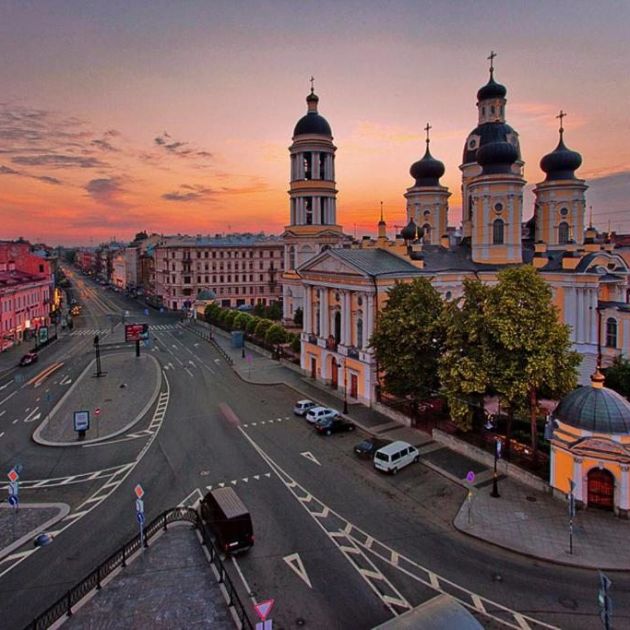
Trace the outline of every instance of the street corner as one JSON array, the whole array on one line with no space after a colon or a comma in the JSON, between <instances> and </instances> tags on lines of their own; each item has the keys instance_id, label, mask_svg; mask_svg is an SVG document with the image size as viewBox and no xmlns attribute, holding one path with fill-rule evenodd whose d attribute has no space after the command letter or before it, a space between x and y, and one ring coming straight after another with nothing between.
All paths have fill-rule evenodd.
<instances>
[{"instance_id":1,"label":"street corner","mask_svg":"<svg viewBox=\"0 0 630 630\"><path fill-rule=\"evenodd\" d=\"M89 363L75 382L34 432L33 441L48 446L74 446L106 440L126 432L144 417L156 400L162 384L162 373L159 363L153 356L146 354L136 357L126 352L101 354L99 371L94 360Z\"/></svg>"},{"instance_id":2,"label":"street corner","mask_svg":"<svg viewBox=\"0 0 630 630\"><path fill-rule=\"evenodd\" d=\"M0 507L0 560L4 559L14 551L30 541L34 541L37 536L45 532L69 514L70 506L64 503L20 503L11 506L8 502L1 502Z\"/></svg>"}]
</instances>

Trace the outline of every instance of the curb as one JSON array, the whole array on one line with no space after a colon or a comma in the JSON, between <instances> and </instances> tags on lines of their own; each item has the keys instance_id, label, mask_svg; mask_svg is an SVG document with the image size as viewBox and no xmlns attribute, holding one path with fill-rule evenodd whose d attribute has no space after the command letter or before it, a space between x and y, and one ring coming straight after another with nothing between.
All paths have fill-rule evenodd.
<instances>
[{"instance_id":1,"label":"curb","mask_svg":"<svg viewBox=\"0 0 630 630\"><path fill-rule=\"evenodd\" d=\"M155 357L150 354L145 354L145 356L151 359L157 367L158 375L156 386L148 402L134 419L122 428L106 436L80 442L75 441L71 442L53 442L41 437L41 433L45 428L60 406L80 382L87 372L95 362L95 358L90 362L70 388L53 408L48 416L33 433L32 440L38 444L45 446L56 447L73 447L104 442L127 431L143 418L155 402L162 386L162 370L159 363Z\"/></svg>"},{"instance_id":2,"label":"curb","mask_svg":"<svg viewBox=\"0 0 630 630\"><path fill-rule=\"evenodd\" d=\"M628 573L630 568L613 568L599 565L583 564L578 564L558 559L545 557L536 555L530 552L518 550L489 539L483 538L461 528L455 522L457 518L465 507L466 500L465 498L457 514L451 523L456 531L469 537L479 542L485 543L502 550L509 552L518 556L531 559L540 562L544 562L549 564L574 568L592 571L595 570L622 572Z\"/></svg>"},{"instance_id":3,"label":"curb","mask_svg":"<svg viewBox=\"0 0 630 630\"><path fill-rule=\"evenodd\" d=\"M63 503L23 503L21 508L26 509L43 508L55 508L59 509L59 514L53 517L9 545L0 550L0 560L7 556L30 540L38 534L64 518L70 511L70 505ZM11 506L0 503L0 509L7 509L14 510Z\"/></svg>"}]
</instances>

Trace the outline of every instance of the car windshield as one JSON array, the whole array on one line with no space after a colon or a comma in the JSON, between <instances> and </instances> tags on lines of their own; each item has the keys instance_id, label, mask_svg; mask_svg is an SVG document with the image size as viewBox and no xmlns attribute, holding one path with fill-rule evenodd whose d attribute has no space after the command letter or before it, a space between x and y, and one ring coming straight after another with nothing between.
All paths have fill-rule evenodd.
<instances>
[{"instance_id":1,"label":"car windshield","mask_svg":"<svg viewBox=\"0 0 630 630\"><path fill-rule=\"evenodd\" d=\"M375 454L375 458L384 461L389 461L389 458L386 454L378 452Z\"/></svg>"}]
</instances>

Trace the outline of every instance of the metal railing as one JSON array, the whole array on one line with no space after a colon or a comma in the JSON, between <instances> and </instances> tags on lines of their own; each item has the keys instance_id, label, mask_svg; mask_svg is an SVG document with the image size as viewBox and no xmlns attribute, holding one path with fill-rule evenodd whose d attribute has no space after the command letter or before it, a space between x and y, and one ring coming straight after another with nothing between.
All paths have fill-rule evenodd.
<instances>
[{"instance_id":1,"label":"metal railing","mask_svg":"<svg viewBox=\"0 0 630 630\"><path fill-rule=\"evenodd\" d=\"M73 608L87 595L93 590L100 590L103 580L117 569L126 567L128 558L141 549L142 540L139 534L109 557L75 586L69 590L47 609L26 626L25 630L45 630L64 616L73 616ZM169 523L187 520L200 530L204 544L208 550L211 560L216 567L219 574L219 583L224 585L229 598L228 606L233 607L241 623L241 627L249 630L253 628L240 599L204 524L195 509L187 507L177 507L164 512L145 527L143 531L144 546L148 547L151 539L161 530L166 531Z\"/></svg>"}]
</instances>

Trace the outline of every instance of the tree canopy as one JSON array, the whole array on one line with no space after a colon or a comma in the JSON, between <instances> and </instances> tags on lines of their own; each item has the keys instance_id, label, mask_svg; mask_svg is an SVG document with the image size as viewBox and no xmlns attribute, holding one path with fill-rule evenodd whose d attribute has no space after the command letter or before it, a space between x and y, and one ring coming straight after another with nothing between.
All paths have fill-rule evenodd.
<instances>
[{"instance_id":1,"label":"tree canopy","mask_svg":"<svg viewBox=\"0 0 630 630\"><path fill-rule=\"evenodd\" d=\"M439 294L426 278L418 278L409 283L399 283L389 290L387 303L380 314L370 344L375 349L379 363L379 367L384 373L384 385L386 390L397 396L408 396L417 401L427 397L438 387L437 366L442 337L440 318L442 310L442 301Z\"/></svg>"}]
</instances>

